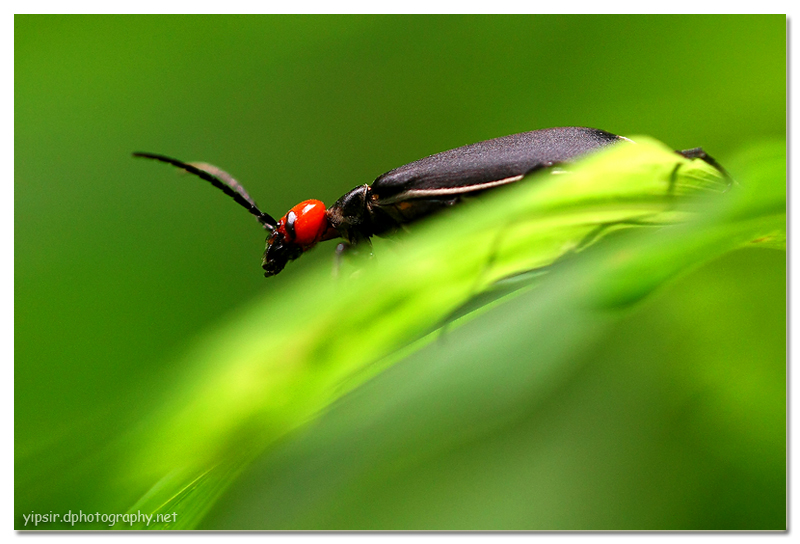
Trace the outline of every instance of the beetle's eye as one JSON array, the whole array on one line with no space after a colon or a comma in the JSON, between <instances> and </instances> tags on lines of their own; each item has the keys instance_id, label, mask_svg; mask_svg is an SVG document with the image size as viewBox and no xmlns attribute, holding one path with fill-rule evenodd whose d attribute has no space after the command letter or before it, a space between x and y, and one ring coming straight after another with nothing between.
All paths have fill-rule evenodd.
<instances>
[{"instance_id":1,"label":"beetle's eye","mask_svg":"<svg viewBox=\"0 0 800 544\"><path fill-rule=\"evenodd\" d=\"M328 227L328 223L325 204L318 200L307 200L295 206L289 211L285 217L287 232L294 232L293 242L305 247L312 246L317 243Z\"/></svg>"}]
</instances>

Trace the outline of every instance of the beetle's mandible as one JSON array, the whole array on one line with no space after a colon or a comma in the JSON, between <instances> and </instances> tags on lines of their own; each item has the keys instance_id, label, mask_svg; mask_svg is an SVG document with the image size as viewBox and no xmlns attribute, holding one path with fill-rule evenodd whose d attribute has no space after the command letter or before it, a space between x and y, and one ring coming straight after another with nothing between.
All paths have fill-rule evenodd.
<instances>
[{"instance_id":1,"label":"beetle's mandible","mask_svg":"<svg viewBox=\"0 0 800 544\"><path fill-rule=\"evenodd\" d=\"M135 157L150 158L171 164L210 182L248 210L269 233L262 263L264 275L268 277L279 273L289 261L294 260L321 241L339 238L344 240L337 248L338 254L354 244L369 243L371 236L388 234L401 226L458 203L466 196L519 181L532 172L571 162L586 154L628 139L602 130L579 127L559 127L532 131L488 140L438 153L392 170L380 176L370 185L361 185L348 192L328 209L320 200L307 200L293 207L278 221L260 209L240 184L226 172L205 163L187 163L161 155L149 153L133 153ZM704 160L730 179L724 169L700 148L675 152L687 158Z\"/></svg>"}]
</instances>

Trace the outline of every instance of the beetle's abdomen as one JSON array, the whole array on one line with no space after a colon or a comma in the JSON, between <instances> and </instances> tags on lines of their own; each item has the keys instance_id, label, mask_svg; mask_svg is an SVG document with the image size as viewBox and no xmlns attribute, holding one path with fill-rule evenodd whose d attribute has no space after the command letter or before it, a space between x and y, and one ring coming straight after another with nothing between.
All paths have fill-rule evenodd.
<instances>
[{"instance_id":1,"label":"beetle's abdomen","mask_svg":"<svg viewBox=\"0 0 800 544\"><path fill-rule=\"evenodd\" d=\"M560 127L515 134L464 146L432 155L400 167L378 177L371 187L378 201L393 200L402 195L412 198L426 198L426 194L443 190L463 188L465 193L471 191L470 187L523 175L551 164L568 162L597 149L619 142L624 138L602 130L579 127Z\"/></svg>"}]
</instances>

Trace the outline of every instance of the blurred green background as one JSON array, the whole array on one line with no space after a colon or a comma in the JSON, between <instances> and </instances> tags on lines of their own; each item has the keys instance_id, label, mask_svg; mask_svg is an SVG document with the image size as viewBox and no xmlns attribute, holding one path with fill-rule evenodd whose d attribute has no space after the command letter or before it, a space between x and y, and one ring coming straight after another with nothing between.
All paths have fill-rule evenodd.
<instances>
[{"instance_id":1,"label":"blurred green background","mask_svg":"<svg viewBox=\"0 0 800 544\"><path fill-rule=\"evenodd\" d=\"M267 281L259 268L264 235L249 215L206 184L129 155L137 149L215 164L235 175L264 209L277 216L302 199L318 198L329 204L353 187L421 156L476 141L549 126L587 125L620 134L650 134L678 150L701 145L721 162L752 142L786 137L786 20L784 16L157 16L15 16L15 23L15 527L21 527L21 513L90 509L123 513L137 497L102 495L120 476L102 457L106 445L121 438L188 370L180 354L249 305L290 290L311 271L330 266L334 246L327 243ZM479 431L464 431L463 415L446 428L437 417L451 408L436 400L462 385L452 367L432 369L429 362L450 360L435 344L338 402L327 414L260 457L209 512L202 528L524 529L529 528L780 528L785 526L785 253L751 248L712 262L623 313L588 341L559 395L506 409L478 390ZM508 315L502 307L453 333L451 345L465 339ZM456 429L453 438L426 449L427 439ZM708 385L711 374L731 387L721 390ZM733 396L720 404L704 402L708 396Z\"/></svg>"}]
</instances>

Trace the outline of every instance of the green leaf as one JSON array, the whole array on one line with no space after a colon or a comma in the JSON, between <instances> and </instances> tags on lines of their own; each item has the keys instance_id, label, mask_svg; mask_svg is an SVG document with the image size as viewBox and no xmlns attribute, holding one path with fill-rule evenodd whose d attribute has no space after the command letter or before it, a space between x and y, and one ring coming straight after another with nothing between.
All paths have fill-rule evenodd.
<instances>
[{"instance_id":1,"label":"green leaf","mask_svg":"<svg viewBox=\"0 0 800 544\"><path fill-rule=\"evenodd\" d=\"M206 338L185 356L188 373L118 446L123 454L117 472L126 476L119 489L142 489L130 512L177 513L177 523L147 527L195 528L228 485L277 440L319 416L329 405L435 339L437 329L464 308L484 311L526 286L537 294L537 307L516 310L517 334L525 334L532 324L549 324L542 360L549 361L536 375L545 391L554 382L546 376L570 372L561 358L549 355L567 352L584 334L597 333L604 327L593 311L629 305L680 274L727 251L750 244L780 245L785 233L785 146L773 145L751 149L741 164L749 166L733 187L707 164L682 158L658 142L643 137L592 156L560 173L542 173L419 225L395 242L376 243L375 259L348 264L343 279L332 281L329 269L316 269L292 289L262 300ZM503 346L490 344L465 348L500 353ZM451 326L470 320L474 311ZM535 284L526 280L536 270Z\"/></svg>"}]
</instances>

